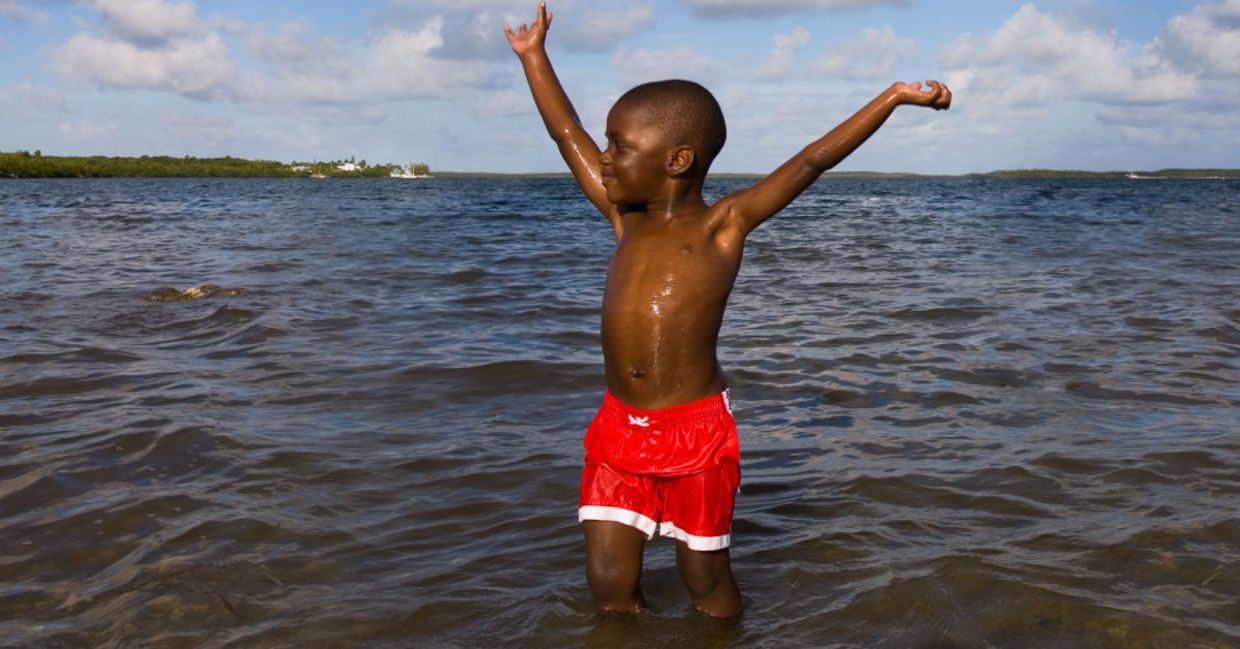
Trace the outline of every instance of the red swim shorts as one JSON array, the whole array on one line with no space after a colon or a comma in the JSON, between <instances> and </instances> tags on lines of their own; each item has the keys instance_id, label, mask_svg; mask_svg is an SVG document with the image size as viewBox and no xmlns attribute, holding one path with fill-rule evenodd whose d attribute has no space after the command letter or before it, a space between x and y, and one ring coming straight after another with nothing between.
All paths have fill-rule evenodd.
<instances>
[{"instance_id":1,"label":"red swim shorts","mask_svg":"<svg viewBox=\"0 0 1240 649\"><path fill-rule=\"evenodd\" d=\"M617 522L635 527L651 538L657 532L684 542L693 550L710 551L728 547L735 494L740 482L738 438L726 391L719 395L660 410L641 410L623 404L608 392L585 437L586 456L581 489L579 519Z\"/></svg>"}]
</instances>

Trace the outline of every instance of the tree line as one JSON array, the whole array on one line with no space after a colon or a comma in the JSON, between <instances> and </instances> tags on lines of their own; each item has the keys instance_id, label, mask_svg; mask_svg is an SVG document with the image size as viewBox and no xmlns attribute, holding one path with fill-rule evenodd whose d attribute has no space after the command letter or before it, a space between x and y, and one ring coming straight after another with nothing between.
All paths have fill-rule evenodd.
<instances>
[{"instance_id":1,"label":"tree line","mask_svg":"<svg viewBox=\"0 0 1240 649\"><path fill-rule=\"evenodd\" d=\"M45 156L40 152L17 151L9 153L0 152L0 178L143 177L386 177L401 170L400 166L392 164L368 165L364 160L346 165L344 161L322 162L296 162L289 164L268 160L250 160L228 156L212 158L157 156L123 157L95 156ZM409 167L417 175L430 175L429 164L415 163Z\"/></svg>"}]
</instances>

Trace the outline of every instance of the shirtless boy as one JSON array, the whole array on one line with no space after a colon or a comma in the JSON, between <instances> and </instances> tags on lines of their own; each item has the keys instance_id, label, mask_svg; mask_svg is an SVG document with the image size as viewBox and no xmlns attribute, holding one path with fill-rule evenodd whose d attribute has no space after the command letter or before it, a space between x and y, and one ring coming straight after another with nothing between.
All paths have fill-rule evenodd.
<instances>
[{"instance_id":1,"label":"shirtless boy","mask_svg":"<svg viewBox=\"0 0 1240 649\"><path fill-rule=\"evenodd\" d=\"M582 126L551 65L544 47L552 16L540 2L535 23L504 31L519 58L544 123L587 198L611 222L616 242L603 296L601 334L607 387L603 405L586 433L586 454L579 513L585 531L588 583L599 612L635 612L645 607L639 584L645 542L656 533L676 539L676 565L697 609L715 617L738 615L742 602L731 571L729 553L732 508L739 481L739 449L724 376L716 356L716 343L726 303L740 265L744 241L749 232L787 205L825 171L836 165L876 131L901 103L947 109L952 95L941 83L893 85L844 122L793 157L760 182L707 206L702 196L703 181L725 138L724 120L716 100L702 86L681 80L640 85L622 96L609 111L606 124L607 149L601 151Z\"/></svg>"}]
</instances>

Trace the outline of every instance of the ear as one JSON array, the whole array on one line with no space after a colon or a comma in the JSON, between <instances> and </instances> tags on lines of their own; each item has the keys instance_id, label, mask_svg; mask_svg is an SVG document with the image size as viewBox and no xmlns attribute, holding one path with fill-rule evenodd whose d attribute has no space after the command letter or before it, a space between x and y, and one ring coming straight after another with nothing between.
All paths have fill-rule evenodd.
<instances>
[{"instance_id":1,"label":"ear","mask_svg":"<svg viewBox=\"0 0 1240 649\"><path fill-rule=\"evenodd\" d=\"M685 145L681 145L672 151L667 161L667 172L670 177L682 177L689 174L696 160L696 154L692 147Z\"/></svg>"}]
</instances>

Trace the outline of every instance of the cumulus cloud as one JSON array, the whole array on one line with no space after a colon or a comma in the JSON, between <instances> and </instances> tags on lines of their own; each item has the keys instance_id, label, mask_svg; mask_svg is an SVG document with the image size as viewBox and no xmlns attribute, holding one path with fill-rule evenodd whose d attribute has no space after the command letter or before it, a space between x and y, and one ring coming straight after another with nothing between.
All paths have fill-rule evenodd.
<instances>
[{"instance_id":1,"label":"cumulus cloud","mask_svg":"<svg viewBox=\"0 0 1240 649\"><path fill-rule=\"evenodd\" d=\"M803 10L843 10L882 6L896 6L909 4L911 0L689 0L689 3L699 15L708 15L742 13L764 13Z\"/></svg>"},{"instance_id":2,"label":"cumulus cloud","mask_svg":"<svg viewBox=\"0 0 1240 649\"><path fill-rule=\"evenodd\" d=\"M177 38L157 48L147 48L128 42L97 37L84 31L73 36L53 54L52 68L66 76L81 76L106 87L169 91L200 99L233 98L238 72L218 34L209 34L196 38Z\"/></svg>"},{"instance_id":3,"label":"cumulus cloud","mask_svg":"<svg viewBox=\"0 0 1240 649\"><path fill-rule=\"evenodd\" d=\"M487 82L490 72L482 63L468 61L454 62L433 59L432 53L443 44L442 21L434 20L417 31L393 29L379 35L369 45L369 59L360 87L365 95L390 98L415 97L449 97L464 87L476 86Z\"/></svg>"},{"instance_id":4,"label":"cumulus cloud","mask_svg":"<svg viewBox=\"0 0 1240 649\"><path fill-rule=\"evenodd\" d=\"M510 0L389 0L386 7L376 13L371 25L384 29L422 24L431 19L442 20L444 42L436 53L438 57L464 59L507 59L511 54L502 28L531 22L535 17L535 2L514 2ZM553 21L549 42L556 47L562 46L572 50L597 52L608 51L653 25L655 14L654 3L650 0L642 0L620 3L609 0L557 0L552 8Z\"/></svg>"},{"instance_id":5,"label":"cumulus cloud","mask_svg":"<svg viewBox=\"0 0 1240 649\"><path fill-rule=\"evenodd\" d=\"M171 2L163 0L90 0L90 4L99 10L107 23L122 38L131 42L144 43L162 43L173 37L182 36L196 31L200 22L194 3L190 0Z\"/></svg>"},{"instance_id":6,"label":"cumulus cloud","mask_svg":"<svg viewBox=\"0 0 1240 649\"><path fill-rule=\"evenodd\" d=\"M1022 5L997 31L983 37L964 34L940 51L939 63L947 72L946 79L958 95L972 94L975 98L1011 105L1038 104L1065 99L1081 99L1120 103L1165 102L1192 98L1198 88L1194 76L1172 65L1152 47L1122 41L1113 33L1075 27L1059 16L1039 11L1033 3Z\"/></svg>"},{"instance_id":7,"label":"cumulus cloud","mask_svg":"<svg viewBox=\"0 0 1240 649\"><path fill-rule=\"evenodd\" d=\"M1222 2L1213 2L1196 7L1191 13L1173 17L1166 28L1154 43L1154 50L1180 67L1212 77L1223 77L1240 75L1240 0L1227 0Z\"/></svg>"},{"instance_id":8,"label":"cumulus cloud","mask_svg":"<svg viewBox=\"0 0 1240 649\"><path fill-rule=\"evenodd\" d=\"M902 62L915 59L919 52L919 46L914 39L899 39L890 25L885 25L882 29L866 28L860 39L846 40L824 50L816 62L817 70L829 76L859 80L884 79L893 74Z\"/></svg>"},{"instance_id":9,"label":"cumulus cloud","mask_svg":"<svg viewBox=\"0 0 1240 649\"><path fill-rule=\"evenodd\" d=\"M313 33L301 22L272 26L222 18L203 20L190 0L91 0L101 19L97 29L85 28L51 52L52 69L63 76L84 79L104 87L169 92L200 100L281 103L354 104L391 99L448 97L463 90L490 84L493 71L478 59L444 57L445 20L437 15L412 26L388 26L372 30L364 40L348 41ZM251 65L244 70L237 64L228 42L240 43ZM497 27L495 39L504 40Z\"/></svg>"},{"instance_id":10,"label":"cumulus cloud","mask_svg":"<svg viewBox=\"0 0 1240 649\"><path fill-rule=\"evenodd\" d=\"M802 27L796 26L788 34L779 34L774 37L774 46L759 74L760 78L767 80L777 80L786 78L796 56L810 41L810 33Z\"/></svg>"}]
</instances>

